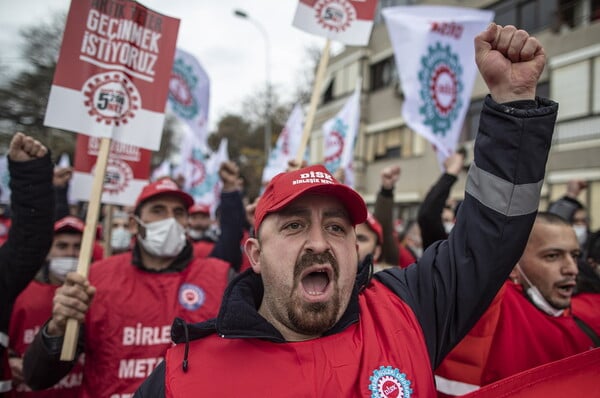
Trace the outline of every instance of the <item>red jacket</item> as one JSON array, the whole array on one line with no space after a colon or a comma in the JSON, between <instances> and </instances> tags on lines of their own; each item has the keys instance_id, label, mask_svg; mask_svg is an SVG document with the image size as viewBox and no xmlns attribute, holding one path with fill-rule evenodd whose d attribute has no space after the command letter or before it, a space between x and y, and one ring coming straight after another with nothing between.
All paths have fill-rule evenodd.
<instances>
[{"instance_id":1,"label":"red jacket","mask_svg":"<svg viewBox=\"0 0 600 398\"><path fill-rule=\"evenodd\" d=\"M586 351L593 347L593 342L579 327L575 322L570 311L565 311L560 317L553 317L542 312L526 299L520 286L506 281L505 286L497 298L500 302L498 306L491 306L460 344L452 350L436 371L437 387L441 397L460 395L467 392L469 387L473 389L489 384L528 369ZM600 320L600 312L596 311L595 317L590 314L590 319L595 319L595 326ZM598 328L595 333L600 333Z\"/></svg>"},{"instance_id":2,"label":"red jacket","mask_svg":"<svg viewBox=\"0 0 600 398\"><path fill-rule=\"evenodd\" d=\"M9 347L12 352L22 357L26 349L30 345L38 331L52 314L53 297L58 286L33 280L28 286L17 298L11 317L9 332ZM13 385L13 397L60 398L76 397L79 395L82 375L82 364L78 363L73 370L51 389L39 391L32 391L24 384Z\"/></svg>"},{"instance_id":3,"label":"red jacket","mask_svg":"<svg viewBox=\"0 0 600 398\"><path fill-rule=\"evenodd\" d=\"M85 346L86 362L84 368L83 397L97 396L100 390L105 397L119 397L132 394L162 359L167 348L171 346L170 327L174 317L181 317L190 322L199 322L216 316L227 281L229 264L215 258L195 259L181 272L153 273L132 266L132 256L130 252L114 256L93 264L89 278L91 284L98 289L85 321Z\"/></svg>"},{"instance_id":4,"label":"red jacket","mask_svg":"<svg viewBox=\"0 0 600 398\"><path fill-rule=\"evenodd\" d=\"M366 289L359 299L361 317L359 323L355 323L340 333L317 339L285 344L254 338L228 339L215 334L190 342L188 372L183 374L182 366L185 344L179 344L167 351L165 386L165 397L172 397L205 396L284 397L351 397L355 396L392 397L433 397L435 393L429 362L429 356L419 324L411 308L381 283L375 282ZM379 333L382 329L395 332L385 334Z\"/></svg>"}]
</instances>

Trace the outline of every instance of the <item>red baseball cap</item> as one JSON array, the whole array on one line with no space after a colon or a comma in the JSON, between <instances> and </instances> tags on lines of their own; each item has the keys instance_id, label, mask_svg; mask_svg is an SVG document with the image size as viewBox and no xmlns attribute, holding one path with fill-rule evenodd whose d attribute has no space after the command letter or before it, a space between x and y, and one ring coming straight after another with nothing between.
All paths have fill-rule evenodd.
<instances>
[{"instance_id":1,"label":"red baseball cap","mask_svg":"<svg viewBox=\"0 0 600 398\"><path fill-rule=\"evenodd\" d=\"M54 227L54 233L64 232L71 231L78 232L83 234L85 226L84 222L78 218L73 216L66 216L55 222Z\"/></svg>"},{"instance_id":2,"label":"red baseball cap","mask_svg":"<svg viewBox=\"0 0 600 398\"><path fill-rule=\"evenodd\" d=\"M381 224L378 221L370 212L368 214L365 222L373 232L375 232L377 236L379 244L383 244L383 232Z\"/></svg>"},{"instance_id":3,"label":"red baseball cap","mask_svg":"<svg viewBox=\"0 0 600 398\"><path fill-rule=\"evenodd\" d=\"M168 194L176 196L183 200L187 209L194 204L194 199L188 194L180 189L178 185L170 178L162 178L147 185L143 188L135 203L135 207L137 210L142 203L153 197L164 194Z\"/></svg>"},{"instance_id":4,"label":"red baseball cap","mask_svg":"<svg viewBox=\"0 0 600 398\"><path fill-rule=\"evenodd\" d=\"M314 165L305 168L278 174L268 184L256 207L254 226L257 232L264 218L269 214L281 210L301 195L308 193L316 193L337 198L346 208L351 219L352 224L356 225L364 222L367 216L367 209L364 200L358 193L348 186L340 183L321 165Z\"/></svg>"},{"instance_id":5,"label":"red baseball cap","mask_svg":"<svg viewBox=\"0 0 600 398\"><path fill-rule=\"evenodd\" d=\"M194 204L188 209L189 214L202 213L206 214L210 214L210 207L209 205L201 204Z\"/></svg>"}]
</instances>

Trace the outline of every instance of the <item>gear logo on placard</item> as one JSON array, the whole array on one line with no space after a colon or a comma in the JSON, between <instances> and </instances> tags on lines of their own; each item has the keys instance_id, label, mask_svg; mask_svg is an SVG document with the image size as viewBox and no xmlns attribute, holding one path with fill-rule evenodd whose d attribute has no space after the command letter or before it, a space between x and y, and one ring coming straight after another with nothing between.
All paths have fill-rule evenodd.
<instances>
[{"instance_id":1,"label":"gear logo on placard","mask_svg":"<svg viewBox=\"0 0 600 398\"><path fill-rule=\"evenodd\" d=\"M126 123L135 116L136 111L141 108L141 97L137 88L129 78L122 73L116 72L107 72L92 76L83 84L83 93L85 97L84 105L88 108L88 114L96 119L98 123L104 122L107 125L119 126Z\"/></svg>"},{"instance_id":2,"label":"gear logo on placard","mask_svg":"<svg viewBox=\"0 0 600 398\"><path fill-rule=\"evenodd\" d=\"M183 119L190 120L196 117L200 111L198 103L194 97L193 92L197 84L198 78L194 74L192 66L186 64L182 58L177 58L174 63L170 78L169 85L168 97L171 102L174 112Z\"/></svg>"},{"instance_id":3,"label":"gear logo on placard","mask_svg":"<svg viewBox=\"0 0 600 398\"><path fill-rule=\"evenodd\" d=\"M348 0L318 0L314 6L317 22L326 29L336 32L345 31L357 17L355 8Z\"/></svg>"},{"instance_id":4,"label":"gear logo on placard","mask_svg":"<svg viewBox=\"0 0 600 398\"><path fill-rule=\"evenodd\" d=\"M449 45L443 47L439 42L428 48L428 54L421 58L421 69L419 73L420 95L423 104L419 109L420 114L425 118L424 124L430 126L434 134L445 136L452 124L457 118L460 110L463 106L461 95L463 90L462 75L462 68L457 54L453 54Z\"/></svg>"},{"instance_id":5,"label":"gear logo on placard","mask_svg":"<svg viewBox=\"0 0 600 398\"><path fill-rule=\"evenodd\" d=\"M128 187L129 183L133 178L133 171L128 163L119 159L115 159L109 158L105 174L103 187L103 191L110 194L118 194L123 192Z\"/></svg>"},{"instance_id":6,"label":"gear logo on placard","mask_svg":"<svg viewBox=\"0 0 600 398\"><path fill-rule=\"evenodd\" d=\"M381 366L380 368L373 371L373 374L370 378L369 390L371 391L371 398L410 398L412 391L410 387L411 382L406 377L405 373L400 373L398 369L390 366L385 367Z\"/></svg>"},{"instance_id":7,"label":"gear logo on placard","mask_svg":"<svg viewBox=\"0 0 600 398\"><path fill-rule=\"evenodd\" d=\"M194 311L201 307L204 303L206 299L206 295L203 289L196 285L189 283L185 283L180 286L178 295L180 304L185 308L190 311Z\"/></svg>"}]
</instances>

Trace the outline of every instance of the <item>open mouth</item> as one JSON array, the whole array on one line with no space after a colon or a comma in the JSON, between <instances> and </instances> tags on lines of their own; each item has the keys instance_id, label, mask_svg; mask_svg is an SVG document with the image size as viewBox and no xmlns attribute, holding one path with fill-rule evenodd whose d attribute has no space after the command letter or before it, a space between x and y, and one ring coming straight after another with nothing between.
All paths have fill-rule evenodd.
<instances>
[{"instance_id":1,"label":"open mouth","mask_svg":"<svg viewBox=\"0 0 600 398\"><path fill-rule=\"evenodd\" d=\"M573 294L576 284L575 282L568 282L557 285L557 288L560 294L564 296L570 296Z\"/></svg>"},{"instance_id":2,"label":"open mouth","mask_svg":"<svg viewBox=\"0 0 600 398\"><path fill-rule=\"evenodd\" d=\"M312 268L307 270L301 278L301 284L305 292L310 296L317 297L326 294L332 278L331 275L331 269L326 267L320 267L318 268Z\"/></svg>"}]
</instances>

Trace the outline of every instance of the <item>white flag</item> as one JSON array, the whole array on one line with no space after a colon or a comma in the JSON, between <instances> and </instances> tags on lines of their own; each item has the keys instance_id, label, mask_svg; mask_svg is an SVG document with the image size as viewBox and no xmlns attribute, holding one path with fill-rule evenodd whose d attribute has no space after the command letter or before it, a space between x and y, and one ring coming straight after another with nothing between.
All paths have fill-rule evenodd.
<instances>
[{"instance_id":1,"label":"white flag","mask_svg":"<svg viewBox=\"0 0 600 398\"><path fill-rule=\"evenodd\" d=\"M356 46L363 46L368 44L371 32L377 4L377 0L299 0L294 18L293 25L307 32L338 41L344 44Z\"/></svg>"},{"instance_id":2,"label":"white flag","mask_svg":"<svg viewBox=\"0 0 600 398\"><path fill-rule=\"evenodd\" d=\"M396 63L405 99L402 108L402 115L409 127L432 143L437 150L440 163L456 149L465 114L469 106L473 86L477 71L474 50L474 37L483 30L492 20L494 15L493 11L454 7L430 6L399 6L382 9L394 51Z\"/></svg>"},{"instance_id":3,"label":"white flag","mask_svg":"<svg viewBox=\"0 0 600 398\"><path fill-rule=\"evenodd\" d=\"M208 156L200 152L196 152L199 158L190 160L195 167L195 172L191 174L192 180L186 179L186 186L185 190L194 198L196 204L210 205L213 214L219 202L222 185L219 175L219 170L221 163L228 161L228 143L227 139L222 139L219 146L218 150Z\"/></svg>"},{"instance_id":4,"label":"white flag","mask_svg":"<svg viewBox=\"0 0 600 398\"><path fill-rule=\"evenodd\" d=\"M271 152L266 166L263 171L262 182L267 183L276 175L287 170L288 165L288 161L295 159L296 154L300 145L303 131L303 121L304 117L301 105L296 103L286 123L279 136L275 147Z\"/></svg>"},{"instance_id":5,"label":"white flag","mask_svg":"<svg viewBox=\"0 0 600 398\"><path fill-rule=\"evenodd\" d=\"M350 186L354 186L354 176L352 164L354 148L359 129L360 119L360 91L362 84L361 79L358 79L355 91L335 117L326 121L323 125L322 129L324 140L324 166L333 174L339 169L343 169L345 177L343 183Z\"/></svg>"},{"instance_id":6,"label":"white flag","mask_svg":"<svg viewBox=\"0 0 600 398\"><path fill-rule=\"evenodd\" d=\"M166 177L171 177L171 162L167 159L165 159L160 165L153 170L151 177L151 181L156 181L161 178Z\"/></svg>"},{"instance_id":7,"label":"white flag","mask_svg":"<svg viewBox=\"0 0 600 398\"><path fill-rule=\"evenodd\" d=\"M206 141L208 134L208 118L210 91L210 81L208 75L200 63L193 55L178 48L176 52L169 84L169 91L167 105L167 109L174 113L178 119L182 121L190 128L197 139L198 144L206 147Z\"/></svg>"}]
</instances>

